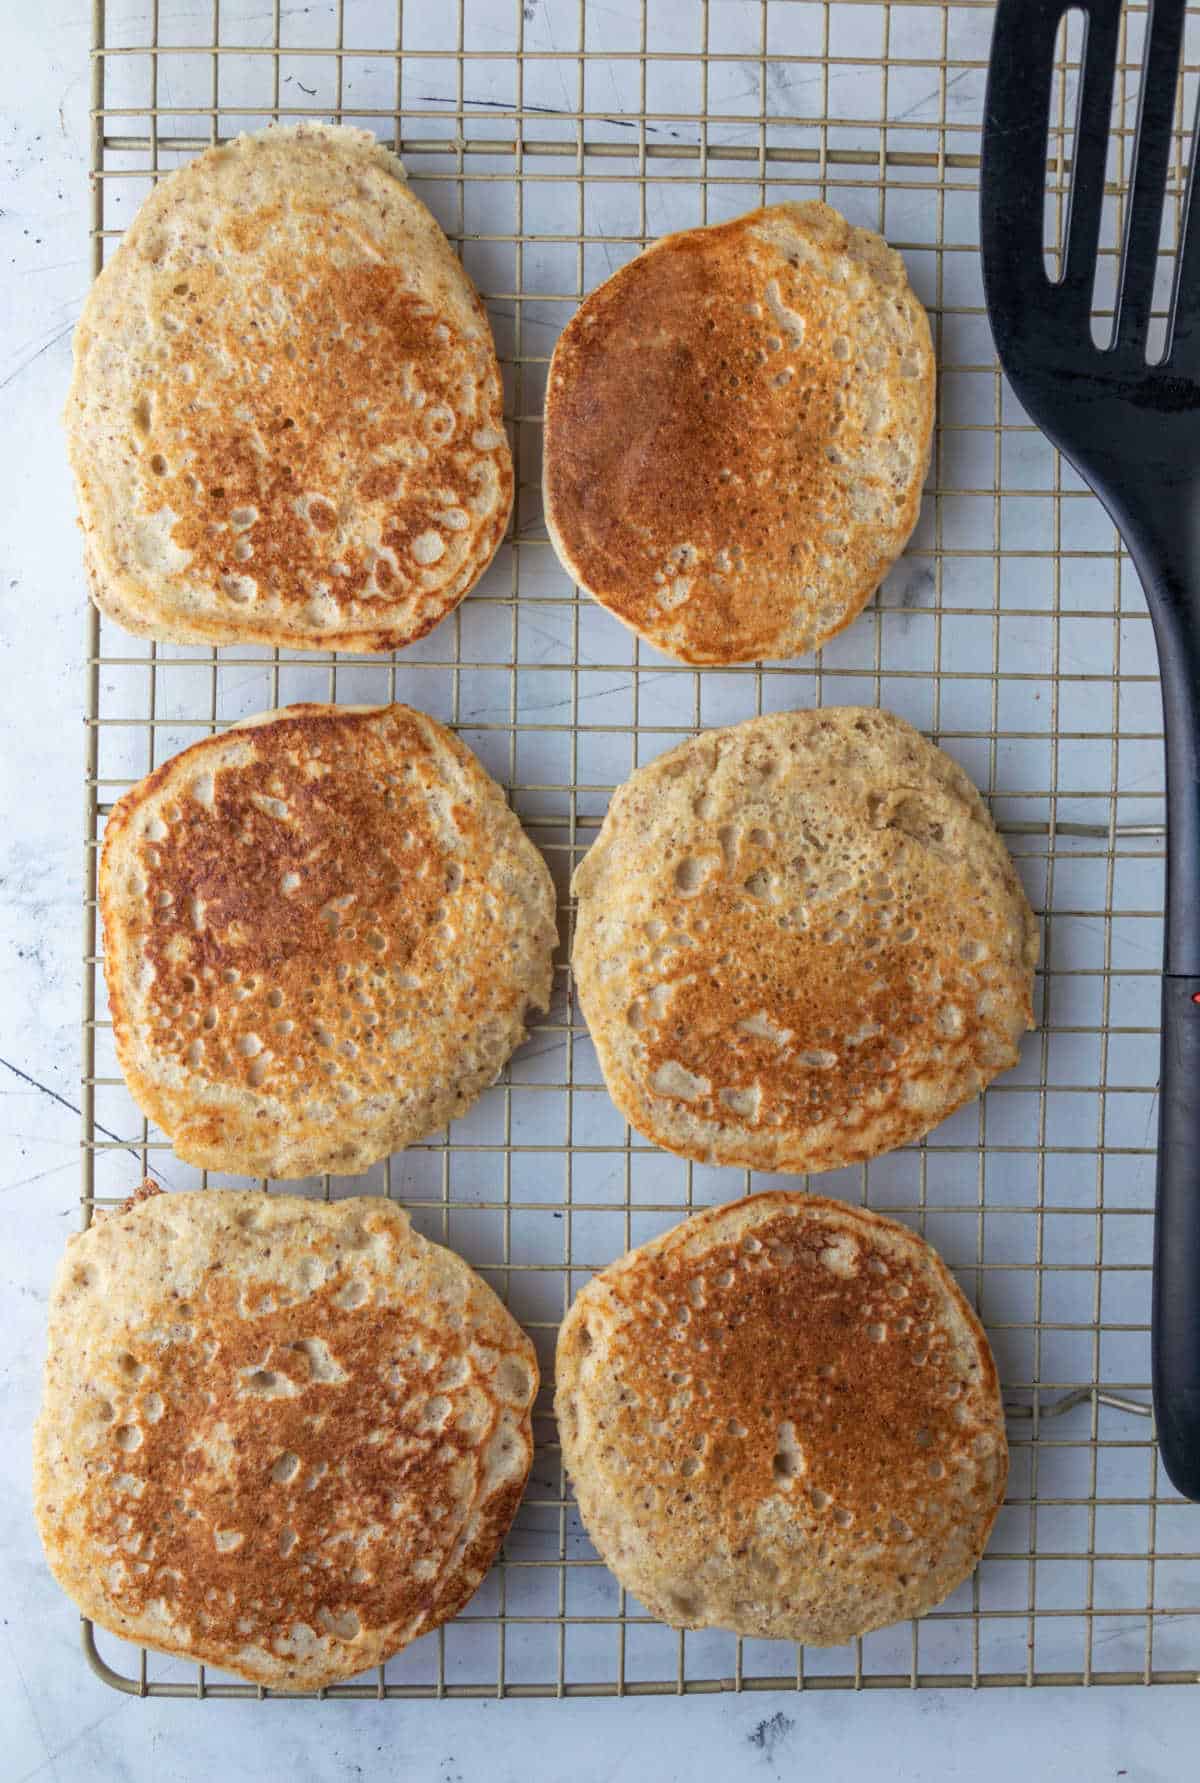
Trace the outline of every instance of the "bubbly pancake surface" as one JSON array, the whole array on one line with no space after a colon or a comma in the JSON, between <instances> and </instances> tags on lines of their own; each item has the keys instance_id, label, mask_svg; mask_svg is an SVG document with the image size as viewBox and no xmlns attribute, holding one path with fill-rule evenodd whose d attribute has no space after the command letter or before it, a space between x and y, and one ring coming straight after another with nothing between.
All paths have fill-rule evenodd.
<instances>
[{"instance_id":1,"label":"bubbly pancake surface","mask_svg":"<svg viewBox=\"0 0 1200 1783\"><path fill-rule=\"evenodd\" d=\"M930 1247L902 1226L862 1209L796 1193L769 1192L702 1213L601 1271L578 1295L559 1334L555 1402L565 1462L588 1534L618 1578L654 1615L677 1626L730 1628L744 1635L832 1645L935 1606L967 1576L981 1554L1005 1488L1008 1452L996 1373L985 1335L950 1274Z\"/></svg>"},{"instance_id":2,"label":"bubbly pancake surface","mask_svg":"<svg viewBox=\"0 0 1200 1783\"><path fill-rule=\"evenodd\" d=\"M52 1295L46 1380L35 1438L35 1511L53 1574L85 1613L119 1636L229 1669L264 1685L314 1689L370 1667L456 1613L487 1572L518 1505L532 1457L531 1408L539 1377L533 1347L494 1294L459 1257L413 1232L405 1213L381 1196L329 1203L249 1191L208 1190L139 1199L71 1240Z\"/></svg>"},{"instance_id":3,"label":"bubbly pancake surface","mask_svg":"<svg viewBox=\"0 0 1200 1783\"><path fill-rule=\"evenodd\" d=\"M132 632L186 642L240 642L364 651L390 650L418 639L461 599L490 563L507 523L513 489L497 359L484 309L436 221L409 189L400 162L363 131L307 125L266 131L214 149L165 178L146 201L86 302L75 340L75 371L66 417L92 591L98 604Z\"/></svg>"},{"instance_id":4,"label":"bubbly pancake surface","mask_svg":"<svg viewBox=\"0 0 1200 1783\"><path fill-rule=\"evenodd\" d=\"M133 1097L188 1163L264 1176L295 1177L318 1171L356 1172L461 1114L496 1076L524 1034L527 1011L548 1007L555 932L554 889L544 862L480 763L451 732L409 707L351 708L313 705L287 708L203 741L173 758L119 801L106 825L100 876L106 975L118 1057Z\"/></svg>"},{"instance_id":5,"label":"bubbly pancake surface","mask_svg":"<svg viewBox=\"0 0 1200 1783\"><path fill-rule=\"evenodd\" d=\"M1015 1062L1020 1035L1032 1022L1031 986L1038 950L1037 926L1010 859L975 788L951 759L890 713L866 709L830 709L770 715L699 736L637 771L615 794L598 838L574 876L579 905L573 964L581 1002L610 1093L633 1127L662 1146L700 1161L791 1171L832 1170L916 1139Z\"/></svg>"}]
</instances>

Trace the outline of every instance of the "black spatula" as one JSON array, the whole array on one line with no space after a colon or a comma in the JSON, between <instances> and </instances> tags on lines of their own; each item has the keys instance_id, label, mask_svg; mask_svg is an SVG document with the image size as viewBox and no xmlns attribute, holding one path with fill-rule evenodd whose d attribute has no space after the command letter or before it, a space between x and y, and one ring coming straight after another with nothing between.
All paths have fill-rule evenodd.
<instances>
[{"instance_id":1,"label":"black spatula","mask_svg":"<svg viewBox=\"0 0 1200 1783\"><path fill-rule=\"evenodd\" d=\"M1105 351L1093 345L1090 321L1122 0L998 0L986 97L981 176L981 240L988 311L1001 363L1021 403L1104 503L1128 547L1144 588L1158 644L1165 720L1167 783L1167 888L1152 1334L1154 1400L1160 1453L1175 1488L1200 1500L1200 185L1193 152L1163 360L1151 366L1146 353L1186 0L1151 0L1112 345ZM1083 11L1086 32L1061 278L1051 281L1042 254L1054 50L1060 21L1069 10Z\"/></svg>"}]
</instances>

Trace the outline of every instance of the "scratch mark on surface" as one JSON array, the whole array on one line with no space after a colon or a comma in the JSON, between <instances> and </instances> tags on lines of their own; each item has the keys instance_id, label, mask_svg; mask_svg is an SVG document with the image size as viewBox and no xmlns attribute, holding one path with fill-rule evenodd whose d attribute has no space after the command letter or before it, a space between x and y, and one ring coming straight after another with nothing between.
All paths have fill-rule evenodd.
<instances>
[{"instance_id":1,"label":"scratch mark on surface","mask_svg":"<svg viewBox=\"0 0 1200 1783\"><path fill-rule=\"evenodd\" d=\"M908 119L928 105L930 101L938 98L941 91L940 86L928 93L890 121L896 122ZM973 69L964 69L952 79L945 82L945 90L947 94L970 74L977 72Z\"/></svg>"},{"instance_id":2,"label":"scratch mark on surface","mask_svg":"<svg viewBox=\"0 0 1200 1783\"><path fill-rule=\"evenodd\" d=\"M67 1160L48 1169L7 1184L1 1189L0 1193L9 1194L38 1182L48 1179L71 1167L71 1160Z\"/></svg>"},{"instance_id":3,"label":"scratch mark on surface","mask_svg":"<svg viewBox=\"0 0 1200 1783\"><path fill-rule=\"evenodd\" d=\"M77 1116L81 1116L81 1109L60 1093L39 1081L5 1058L0 1057L0 1064L28 1086L44 1094ZM96 1130L137 1156L140 1149L136 1143L109 1130L97 1122L93 1122ZM158 1170L147 1161L146 1167L147 1171L165 1181Z\"/></svg>"},{"instance_id":4,"label":"scratch mark on surface","mask_svg":"<svg viewBox=\"0 0 1200 1783\"><path fill-rule=\"evenodd\" d=\"M573 106L560 107L527 102L519 110L557 117L566 117L576 121L578 114ZM463 96L462 106L477 106L513 113L518 109L511 101ZM636 121L614 116L605 116L602 121L613 126L635 131L643 127L642 119ZM418 103L438 104L457 107L459 102L453 97L426 94L416 96ZM665 134L677 139L681 134L677 131L647 123L643 126L650 134Z\"/></svg>"},{"instance_id":5,"label":"scratch mark on surface","mask_svg":"<svg viewBox=\"0 0 1200 1783\"><path fill-rule=\"evenodd\" d=\"M0 381L0 390L5 389L64 338L72 332L74 325L73 318L31 353Z\"/></svg>"}]
</instances>

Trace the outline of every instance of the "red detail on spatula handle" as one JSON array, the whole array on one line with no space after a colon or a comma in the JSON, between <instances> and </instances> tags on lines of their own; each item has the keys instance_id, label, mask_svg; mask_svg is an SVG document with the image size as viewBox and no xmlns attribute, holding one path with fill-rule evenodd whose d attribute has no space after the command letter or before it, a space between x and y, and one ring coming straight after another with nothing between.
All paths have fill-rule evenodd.
<instances>
[{"instance_id":1,"label":"red detail on spatula handle","mask_svg":"<svg viewBox=\"0 0 1200 1783\"><path fill-rule=\"evenodd\" d=\"M1191 1499L1200 1499L1200 979L1164 976L1157 1195L1156 1200L1153 1340L1153 1386L1158 1438L1164 1466L1175 1488Z\"/></svg>"}]
</instances>

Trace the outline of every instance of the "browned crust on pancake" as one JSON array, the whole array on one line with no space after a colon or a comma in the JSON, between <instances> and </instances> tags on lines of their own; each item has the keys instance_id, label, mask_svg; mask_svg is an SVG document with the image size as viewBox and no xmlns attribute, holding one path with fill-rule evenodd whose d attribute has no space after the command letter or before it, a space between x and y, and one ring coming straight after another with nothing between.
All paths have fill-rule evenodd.
<instances>
[{"instance_id":1,"label":"browned crust on pancake","mask_svg":"<svg viewBox=\"0 0 1200 1783\"><path fill-rule=\"evenodd\" d=\"M400 162L366 133L308 125L251 136L210 151L162 181L148 198L90 295L76 335L76 367L67 416L91 592L98 606L134 634L210 643L238 642L371 652L400 648L427 634L482 575L503 537L514 493L498 365L484 307L434 220L407 187Z\"/></svg>"},{"instance_id":2,"label":"browned crust on pancake","mask_svg":"<svg viewBox=\"0 0 1200 1783\"><path fill-rule=\"evenodd\" d=\"M268 1176L357 1171L459 1115L494 1078L523 1034L527 1008L548 1006L554 933L554 890L545 864L475 757L454 735L418 711L400 705L372 709L296 706L196 744L170 760L118 801L106 825L99 875L106 978L118 1058L134 1099L189 1163Z\"/></svg>"},{"instance_id":3,"label":"browned crust on pancake","mask_svg":"<svg viewBox=\"0 0 1200 1783\"><path fill-rule=\"evenodd\" d=\"M615 794L597 841L574 875L578 907L573 963L580 1000L610 1093L629 1123L658 1144L697 1161L797 1172L836 1169L917 1139L1016 1061L1019 1036L1033 1021L1031 992L1038 947L1037 926L1007 852L975 788L953 761L893 714L868 709L829 708L773 715L703 734L640 769Z\"/></svg>"},{"instance_id":4,"label":"browned crust on pancake","mask_svg":"<svg viewBox=\"0 0 1200 1783\"><path fill-rule=\"evenodd\" d=\"M578 1295L559 1334L556 1408L565 1460L588 1532L617 1577L656 1615L676 1625L730 1627L744 1634L832 1645L934 1606L970 1573L986 1542L1005 1489L1007 1450L997 1374L985 1334L950 1273L934 1252L907 1229L863 1209L797 1193L775 1191L701 1213L601 1272Z\"/></svg>"},{"instance_id":5,"label":"browned crust on pancake","mask_svg":"<svg viewBox=\"0 0 1200 1783\"><path fill-rule=\"evenodd\" d=\"M44 1402L35 1440L35 1496L40 1532L56 1577L85 1613L117 1635L229 1669L267 1686L311 1689L355 1674L445 1621L470 1597L493 1560L518 1505L533 1455L531 1408L539 1380L534 1348L490 1289L460 1258L412 1233L406 1215L381 1196L328 1205L251 1192L157 1196L120 1211L71 1241L53 1294Z\"/></svg>"},{"instance_id":6,"label":"browned crust on pancake","mask_svg":"<svg viewBox=\"0 0 1200 1783\"><path fill-rule=\"evenodd\" d=\"M550 366L545 413L544 500L549 535L571 576L646 641L688 663L725 663L794 655L814 648L853 620L901 551L916 522L933 429L934 365L927 318L907 284L901 259L879 239L820 203L774 205L731 221L665 237L591 293L561 335Z\"/></svg>"}]
</instances>

